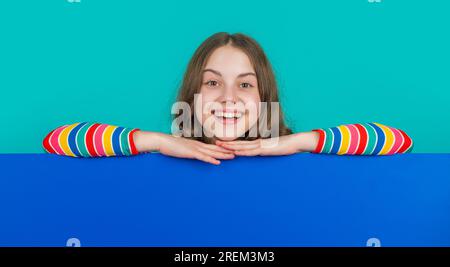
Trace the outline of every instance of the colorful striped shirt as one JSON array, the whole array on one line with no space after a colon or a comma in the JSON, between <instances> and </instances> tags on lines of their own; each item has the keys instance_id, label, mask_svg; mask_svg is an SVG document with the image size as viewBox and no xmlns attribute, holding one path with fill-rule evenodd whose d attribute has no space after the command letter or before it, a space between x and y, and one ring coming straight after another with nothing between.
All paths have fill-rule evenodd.
<instances>
[{"instance_id":1,"label":"colorful striped shirt","mask_svg":"<svg viewBox=\"0 0 450 267\"><path fill-rule=\"evenodd\" d=\"M114 156L127 156L139 154L135 146L133 138L133 132L140 130L136 128L127 128L105 124L86 122L60 126L47 134L43 141L43 146L46 151L50 153L75 157L91 157Z\"/></svg>"},{"instance_id":2,"label":"colorful striped shirt","mask_svg":"<svg viewBox=\"0 0 450 267\"><path fill-rule=\"evenodd\" d=\"M336 154L341 155L345 154L352 155L389 155L399 153L407 153L412 151L413 145L412 139L402 130L380 124L381 123L362 123L360 124L352 124L342 125L335 127L312 130L319 133L319 140L316 148L312 153L317 153Z\"/></svg>"},{"instance_id":3,"label":"colorful striped shirt","mask_svg":"<svg viewBox=\"0 0 450 267\"><path fill-rule=\"evenodd\" d=\"M127 156L139 154L134 143L133 137L133 133L139 130L138 128L127 128L105 124L86 122L60 126L47 134L43 141L43 147L49 153L77 157ZM312 153L316 153L345 155L389 155L399 153L407 153L412 151L413 145L412 139L402 130L376 123L363 123L359 124L353 124L341 125L336 127L317 129L311 130L319 133L319 138L317 146Z\"/></svg>"}]
</instances>

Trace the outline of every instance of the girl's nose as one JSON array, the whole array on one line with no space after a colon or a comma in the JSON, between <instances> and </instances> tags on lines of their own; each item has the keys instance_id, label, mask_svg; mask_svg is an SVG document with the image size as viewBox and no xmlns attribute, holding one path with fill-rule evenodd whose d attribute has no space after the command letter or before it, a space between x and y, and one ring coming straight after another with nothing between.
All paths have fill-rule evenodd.
<instances>
[{"instance_id":1,"label":"girl's nose","mask_svg":"<svg viewBox=\"0 0 450 267\"><path fill-rule=\"evenodd\" d=\"M224 102L231 102L236 103L237 99L236 92L233 87L227 87L225 88L224 88L222 97Z\"/></svg>"}]
</instances>

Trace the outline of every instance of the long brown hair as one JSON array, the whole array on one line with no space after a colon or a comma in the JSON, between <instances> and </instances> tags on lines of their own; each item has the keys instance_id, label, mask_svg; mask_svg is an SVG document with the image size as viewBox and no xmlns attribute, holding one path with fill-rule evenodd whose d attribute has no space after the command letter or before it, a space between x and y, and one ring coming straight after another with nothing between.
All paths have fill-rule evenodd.
<instances>
[{"instance_id":1,"label":"long brown hair","mask_svg":"<svg viewBox=\"0 0 450 267\"><path fill-rule=\"evenodd\" d=\"M230 34L225 32L218 32L206 39L196 50L189 62L176 100L188 103L191 109L194 110L194 95L200 93L203 76L202 72L211 54L218 48L229 44L242 50L249 58L256 72L259 93L261 102L267 102L267 126L269 131L271 126L271 112L270 103L275 102L279 102L278 89L274 73L271 65L266 55L261 47L253 38L241 33ZM286 126L282 110L280 104L279 115L279 136L287 135L293 132ZM212 143L213 139L208 138L203 133L201 137L194 137L194 134L187 138L198 140L207 143ZM238 138L238 140L251 140L262 137L258 129L257 137L248 137L248 130L243 137ZM191 119L191 125L194 125L195 116L195 112L192 112Z\"/></svg>"}]
</instances>

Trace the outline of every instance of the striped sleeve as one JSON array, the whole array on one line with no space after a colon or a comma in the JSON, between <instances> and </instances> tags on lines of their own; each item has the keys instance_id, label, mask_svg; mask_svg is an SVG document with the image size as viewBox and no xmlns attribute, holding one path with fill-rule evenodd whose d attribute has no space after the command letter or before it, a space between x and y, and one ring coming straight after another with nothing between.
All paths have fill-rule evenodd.
<instances>
[{"instance_id":1,"label":"striped sleeve","mask_svg":"<svg viewBox=\"0 0 450 267\"><path fill-rule=\"evenodd\" d=\"M138 128L127 128L106 124L86 122L60 126L47 134L43 141L43 147L47 153L76 157L84 157L125 156L136 155L139 153L136 148L133 138L133 133L139 130Z\"/></svg>"},{"instance_id":2,"label":"striped sleeve","mask_svg":"<svg viewBox=\"0 0 450 267\"><path fill-rule=\"evenodd\" d=\"M413 147L413 141L404 131L378 123L372 123L350 124L335 127L311 130L319 133L319 140L316 148L312 153L319 153L345 155L388 155L404 153L408 153L412 151Z\"/></svg>"}]
</instances>

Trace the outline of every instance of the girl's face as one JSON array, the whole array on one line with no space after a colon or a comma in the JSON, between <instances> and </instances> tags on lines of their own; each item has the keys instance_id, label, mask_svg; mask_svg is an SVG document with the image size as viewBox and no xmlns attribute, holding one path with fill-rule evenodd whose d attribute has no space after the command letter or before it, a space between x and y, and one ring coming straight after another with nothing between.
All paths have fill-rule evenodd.
<instances>
[{"instance_id":1,"label":"girl's face","mask_svg":"<svg viewBox=\"0 0 450 267\"><path fill-rule=\"evenodd\" d=\"M218 139L228 141L233 140L241 136L253 126L256 124L258 118L260 98L256 74L248 56L241 50L230 45L226 45L215 50L208 60L202 74L203 78L200 92L202 106L195 105L195 111L198 118L203 109L201 121L204 131L210 137L214 136Z\"/></svg>"}]
</instances>

